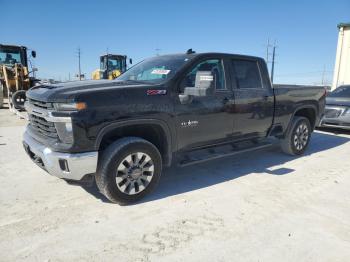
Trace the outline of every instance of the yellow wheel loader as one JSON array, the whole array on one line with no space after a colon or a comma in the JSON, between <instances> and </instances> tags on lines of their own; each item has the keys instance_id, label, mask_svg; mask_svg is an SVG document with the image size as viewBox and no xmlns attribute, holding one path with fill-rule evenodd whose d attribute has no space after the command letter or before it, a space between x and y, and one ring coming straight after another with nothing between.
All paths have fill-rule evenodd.
<instances>
[{"instance_id":1,"label":"yellow wheel loader","mask_svg":"<svg viewBox=\"0 0 350 262\"><path fill-rule=\"evenodd\" d=\"M4 102L4 98L8 98L9 109L24 110L24 103L26 98L25 93L28 89L35 85L38 80L34 76L30 78L30 74L38 70L34 67L30 73L29 69L28 64L29 58L27 54L27 48L23 46L10 45L6 45L0 44L0 108L3 107ZM36 56L36 52L31 50L31 55L34 59Z\"/></svg>"},{"instance_id":2,"label":"yellow wheel loader","mask_svg":"<svg viewBox=\"0 0 350 262\"><path fill-rule=\"evenodd\" d=\"M96 69L92 74L92 79L96 80L103 79L107 79L112 80L116 78L126 71L127 67L127 56L123 55L108 54L100 56L100 69ZM129 63L132 64L132 59L129 59Z\"/></svg>"}]
</instances>

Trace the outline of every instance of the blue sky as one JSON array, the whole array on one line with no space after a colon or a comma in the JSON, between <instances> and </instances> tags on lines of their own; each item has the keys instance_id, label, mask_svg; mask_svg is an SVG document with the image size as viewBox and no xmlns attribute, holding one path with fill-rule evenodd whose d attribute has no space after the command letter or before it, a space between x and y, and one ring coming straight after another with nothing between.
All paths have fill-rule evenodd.
<instances>
[{"instance_id":1,"label":"blue sky","mask_svg":"<svg viewBox=\"0 0 350 262\"><path fill-rule=\"evenodd\" d=\"M338 35L337 23L350 21L350 0L328 1L266 1L219 1L205 1L177 0L169 1L152 0L142 1L104 1L39 1L35 0L25 1L0 0L0 6L2 22L0 42L24 45L37 51L37 57L34 61L39 77L65 80L77 73L77 63L76 50L80 46L82 53L82 71L89 77L94 69L99 68L99 56L108 49L110 53L126 54L136 62L142 59L156 54L155 49L160 49L160 54L185 52L189 47L199 52L214 51L254 55L266 57L266 43L268 38L277 41L277 51L275 75L275 83L306 84L320 83L325 69L325 80L331 83Z\"/></svg>"}]
</instances>

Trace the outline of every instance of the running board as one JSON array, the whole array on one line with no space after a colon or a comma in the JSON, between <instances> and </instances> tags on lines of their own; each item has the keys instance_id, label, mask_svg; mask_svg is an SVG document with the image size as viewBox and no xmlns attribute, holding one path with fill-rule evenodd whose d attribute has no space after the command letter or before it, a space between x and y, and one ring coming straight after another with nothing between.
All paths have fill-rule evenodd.
<instances>
[{"instance_id":1,"label":"running board","mask_svg":"<svg viewBox=\"0 0 350 262\"><path fill-rule=\"evenodd\" d=\"M217 152L221 149L219 148L212 148L205 150L204 149L195 151L187 154L183 157L185 158L179 161L179 167L183 167L204 162L208 161L225 157L232 156L237 154L249 152L270 147L274 144L270 142L265 142L263 143L256 144L252 143L250 144L253 144L242 148L234 144L230 145L230 150L221 150L223 152ZM205 152L204 154L202 153Z\"/></svg>"}]
</instances>

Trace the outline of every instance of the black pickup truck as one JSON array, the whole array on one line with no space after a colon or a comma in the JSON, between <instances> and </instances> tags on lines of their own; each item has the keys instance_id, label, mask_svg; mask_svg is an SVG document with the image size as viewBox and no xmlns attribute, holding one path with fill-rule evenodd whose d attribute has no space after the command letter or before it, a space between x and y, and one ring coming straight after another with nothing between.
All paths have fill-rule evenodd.
<instances>
[{"instance_id":1,"label":"black pickup truck","mask_svg":"<svg viewBox=\"0 0 350 262\"><path fill-rule=\"evenodd\" d=\"M175 162L180 165L187 165L207 160L265 147L267 137L276 137L280 139L283 152L298 156L304 152L309 142L311 134L324 112L326 91L322 88L273 88L269 79L267 67L263 59L249 56L217 53L188 53L159 56L144 60L127 71L116 80L81 81L37 86L31 89L27 94L26 108L28 112L29 122L23 138L24 148L32 160L52 175L68 180L83 181L89 178L94 178L101 193L113 202L125 204L137 201L157 186L163 169Z\"/></svg>"}]
</instances>

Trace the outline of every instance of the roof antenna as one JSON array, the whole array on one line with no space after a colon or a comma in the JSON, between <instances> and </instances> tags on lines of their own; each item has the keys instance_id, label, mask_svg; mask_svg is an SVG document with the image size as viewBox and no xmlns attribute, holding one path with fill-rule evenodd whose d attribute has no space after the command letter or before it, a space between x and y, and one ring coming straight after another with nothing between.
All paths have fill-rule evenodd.
<instances>
[{"instance_id":1,"label":"roof antenna","mask_svg":"<svg viewBox=\"0 0 350 262\"><path fill-rule=\"evenodd\" d=\"M186 54L193 54L196 52L191 49L193 48L191 48L187 50Z\"/></svg>"}]
</instances>

